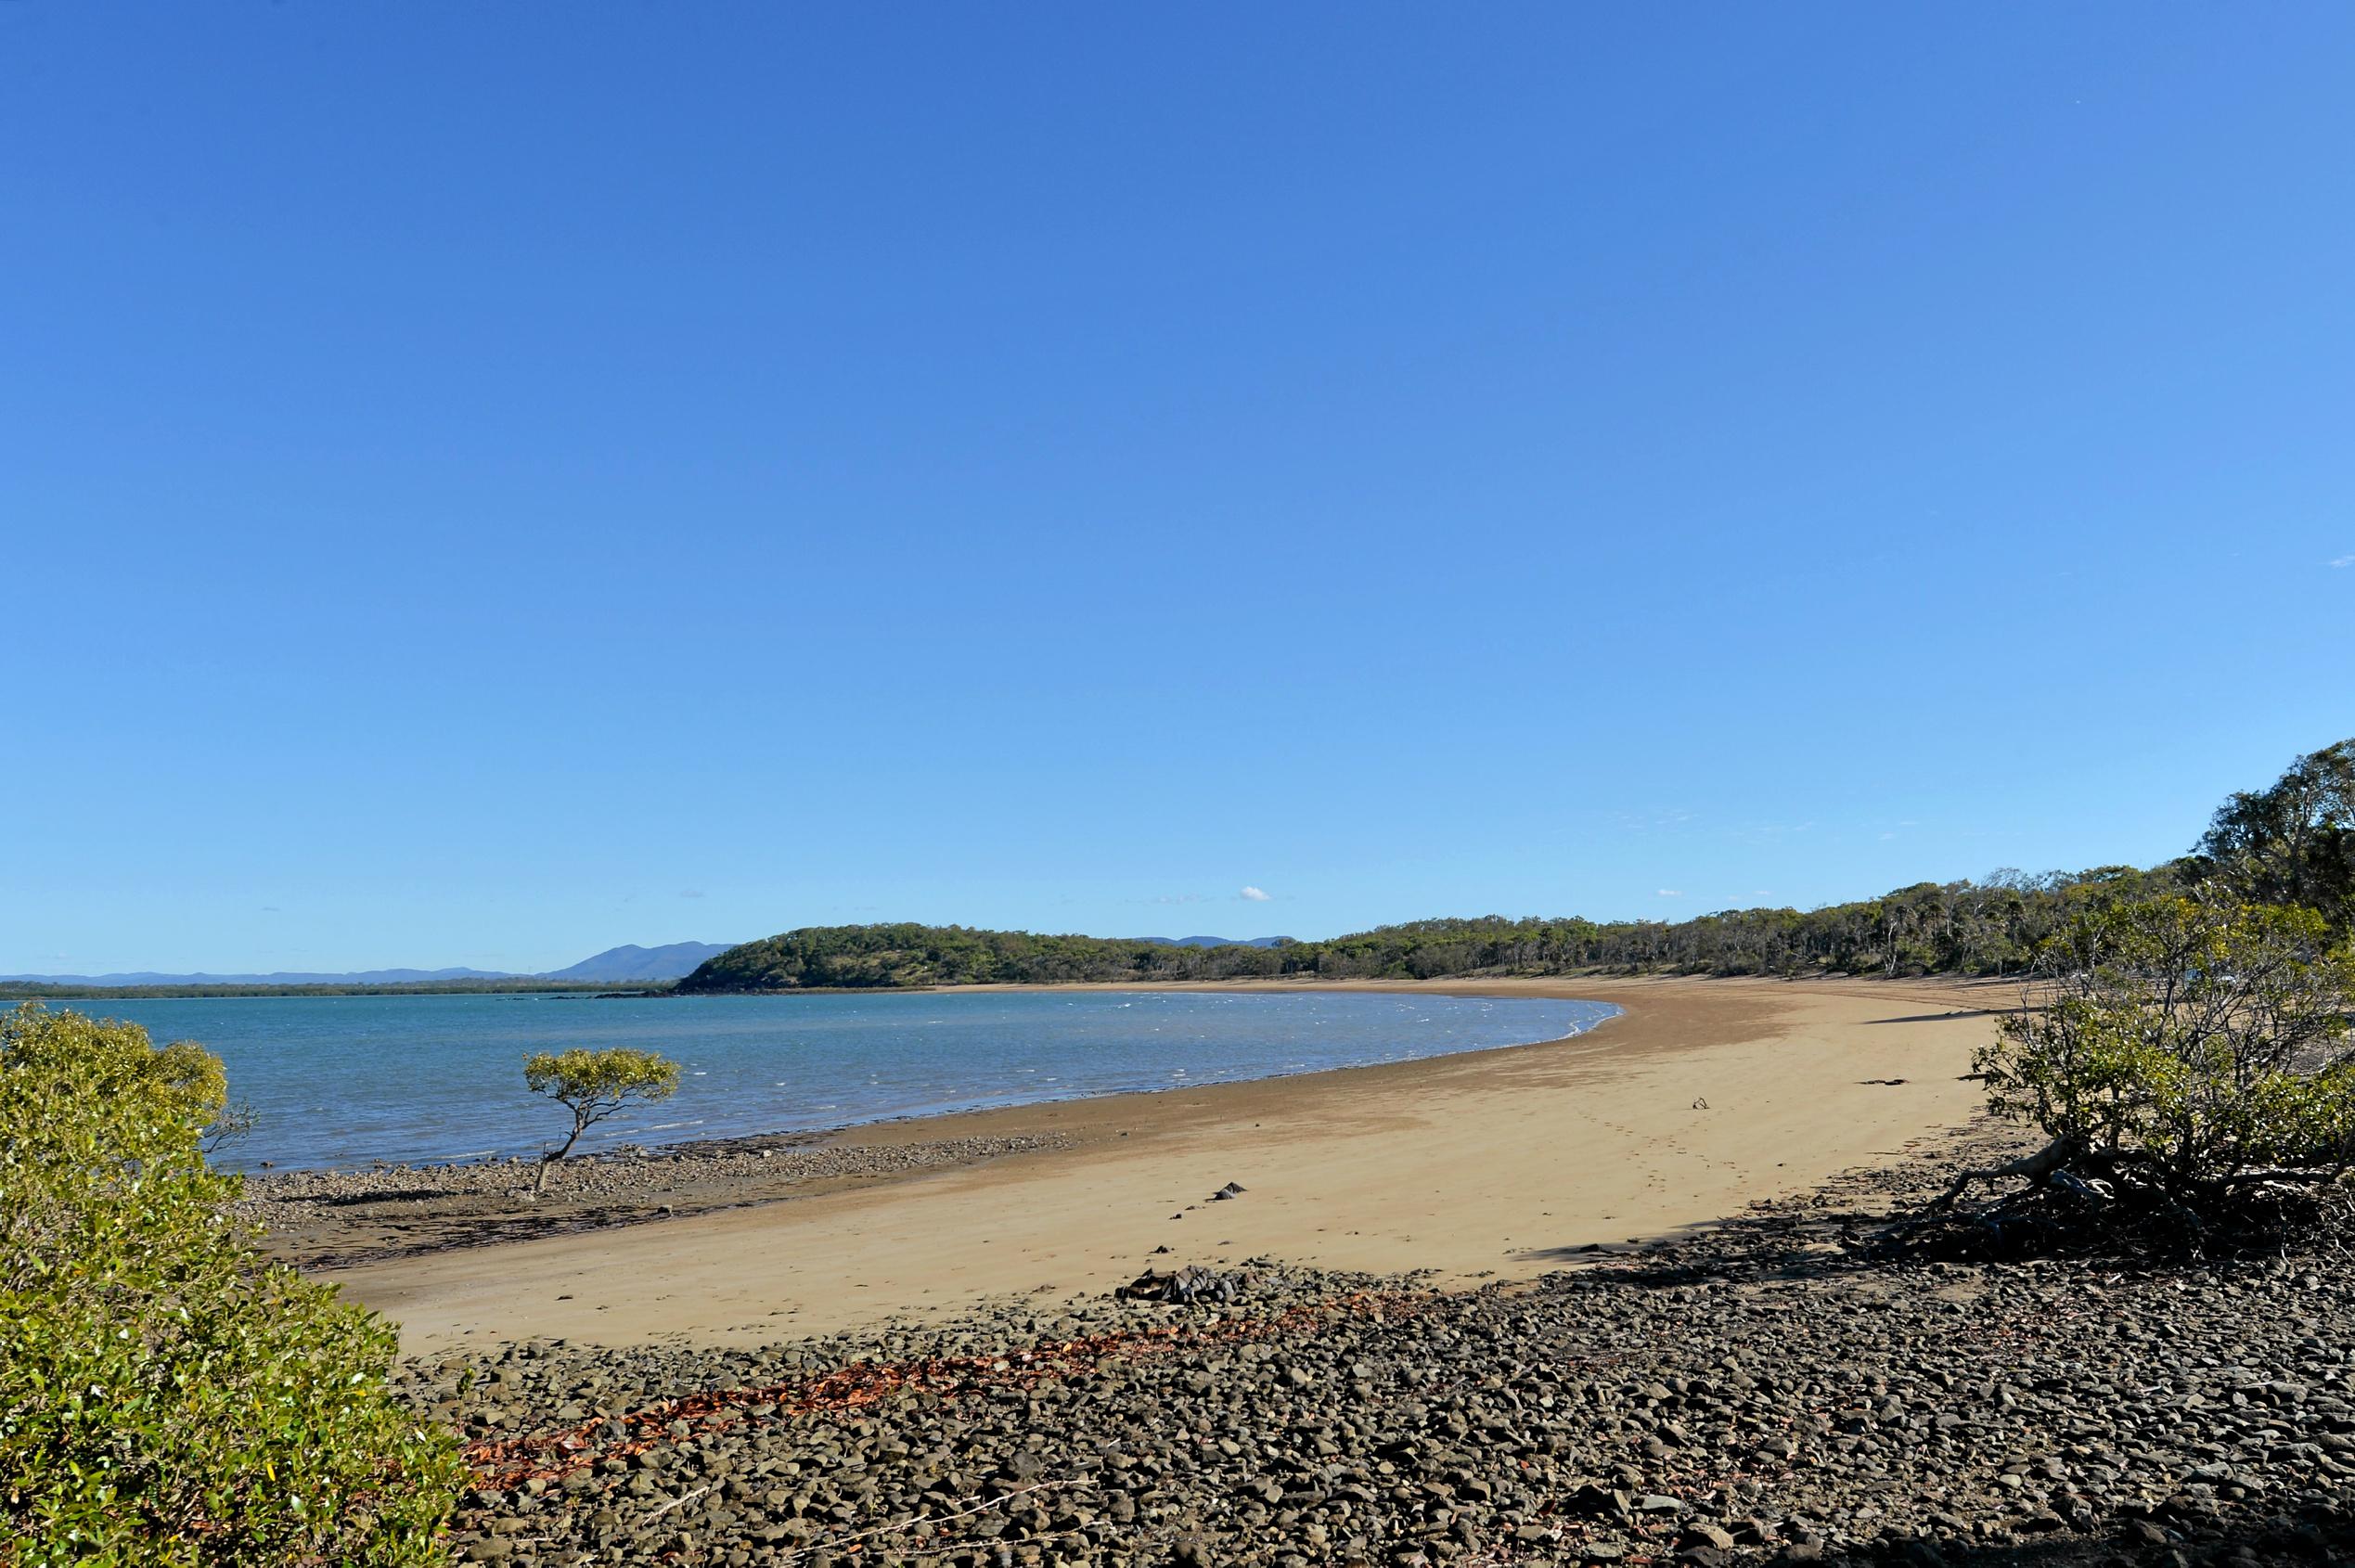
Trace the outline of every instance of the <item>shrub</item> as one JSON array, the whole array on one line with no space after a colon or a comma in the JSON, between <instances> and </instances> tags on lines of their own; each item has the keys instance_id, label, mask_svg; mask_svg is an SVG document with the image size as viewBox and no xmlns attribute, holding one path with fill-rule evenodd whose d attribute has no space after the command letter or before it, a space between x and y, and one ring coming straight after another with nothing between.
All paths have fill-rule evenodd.
<instances>
[{"instance_id":1,"label":"shrub","mask_svg":"<svg viewBox=\"0 0 2355 1568\"><path fill-rule=\"evenodd\" d=\"M2313 910L2211 902L2174 895L2082 911L2051 941L2044 956L2051 990L2042 1006L2004 1019L1998 1040L1978 1056L1994 1112L2034 1122L2103 1168L2133 1167L2175 1192L2294 1173L2336 1176L2355 1155L2355 1062L2347 1013L2355 1001L2355 963Z\"/></svg>"},{"instance_id":2,"label":"shrub","mask_svg":"<svg viewBox=\"0 0 2355 1568\"><path fill-rule=\"evenodd\" d=\"M199 1140L226 1105L221 1062L192 1044L154 1048L142 1028L28 1005L0 1015L0 1560L27 1568L73 1563L168 1568L303 1564L412 1565L442 1561L436 1537L459 1480L455 1440L411 1417L385 1388L397 1343L390 1326L285 1267L264 1265L229 1211L240 1182L207 1168Z\"/></svg>"}]
</instances>

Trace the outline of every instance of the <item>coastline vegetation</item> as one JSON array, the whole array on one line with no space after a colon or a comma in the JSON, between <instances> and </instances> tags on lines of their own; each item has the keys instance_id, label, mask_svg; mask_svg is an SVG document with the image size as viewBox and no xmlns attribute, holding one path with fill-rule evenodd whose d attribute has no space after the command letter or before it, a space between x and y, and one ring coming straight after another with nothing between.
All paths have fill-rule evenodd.
<instances>
[{"instance_id":1,"label":"coastline vegetation","mask_svg":"<svg viewBox=\"0 0 2355 1568\"><path fill-rule=\"evenodd\" d=\"M2025 974L2050 939L2081 917L2118 906L2191 893L2312 908L2338 933L2355 918L2355 739L2301 757L2270 788L2232 795L2191 854L2151 869L2112 865L2075 873L1998 871L1981 880L1916 883L1873 898L1811 909L1756 908L1711 913L1679 922L1489 917L1419 920L1320 941L1189 949L1136 941L900 923L804 928L728 949L676 984L677 994L1245 979L1398 979L1607 972L1729 975Z\"/></svg>"},{"instance_id":2,"label":"coastline vegetation","mask_svg":"<svg viewBox=\"0 0 2355 1568\"><path fill-rule=\"evenodd\" d=\"M2343 1180L2355 1162L2355 947L2314 908L2174 894L2080 913L2042 954L2031 1005L2007 1014L1974 1060L1994 1115L2040 1127L2051 1140L2041 1150L1993 1169L1963 1172L1924 1218L1973 1255L2091 1247L2196 1254L2218 1250L2276 1250L2350 1209ZM1975 1181L2025 1180L1990 1208L1950 1220L1955 1202Z\"/></svg>"},{"instance_id":3,"label":"coastline vegetation","mask_svg":"<svg viewBox=\"0 0 2355 1568\"><path fill-rule=\"evenodd\" d=\"M132 1568L219 1568L325 1562L401 1568L444 1561L438 1537L462 1474L454 1437L408 1412L386 1387L397 1344L392 1326L286 1267L265 1264L230 1212L242 1183L207 1167L201 1142L228 1104L220 1060L186 1042L156 1048L139 1027L27 1005L0 1015L0 1561L28 1568L98 1563Z\"/></svg>"},{"instance_id":4,"label":"coastline vegetation","mask_svg":"<svg viewBox=\"0 0 2355 1568\"><path fill-rule=\"evenodd\" d=\"M551 1167L568 1157L582 1134L632 1103L650 1104L666 1099L679 1087L681 1065L654 1052L628 1047L576 1048L556 1053L535 1053L524 1061L525 1087L563 1106L573 1118L570 1132L561 1146L540 1156L531 1193L535 1200L543 1193Z\"/></svg>"}]
</instances>

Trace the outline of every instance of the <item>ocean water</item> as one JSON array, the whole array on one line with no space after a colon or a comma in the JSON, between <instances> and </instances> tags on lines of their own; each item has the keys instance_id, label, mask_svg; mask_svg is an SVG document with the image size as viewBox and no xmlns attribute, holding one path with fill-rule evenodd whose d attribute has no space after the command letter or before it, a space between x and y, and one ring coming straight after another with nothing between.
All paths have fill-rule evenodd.
<instances>
[{"instance_id":1,"label":"ocean water","mask_svg":"<svg viewBox=\"0 0 2355 1568\"><path fill-rule=\"evenodd\" d=\"M257 1130L216 1157L230 1168L353 1166L375 1161L435 1162L535 1152L565 1130L564 1112L523 1088L521 1061L531 1052L578 1046L656 1048L685 1064L681 1088L668 1102L626 1112L591 1130L578 1149L830 1127L909 1116L1280 1075L1564 1038L1618 1012L1602 1002L1371 994L1053 991L636 998L522 995L88 1000L64 1005L142 1023L158 1042L194 1039L225 1059L232 1093L261 1113Z\"/></svg>"}]
</instances>

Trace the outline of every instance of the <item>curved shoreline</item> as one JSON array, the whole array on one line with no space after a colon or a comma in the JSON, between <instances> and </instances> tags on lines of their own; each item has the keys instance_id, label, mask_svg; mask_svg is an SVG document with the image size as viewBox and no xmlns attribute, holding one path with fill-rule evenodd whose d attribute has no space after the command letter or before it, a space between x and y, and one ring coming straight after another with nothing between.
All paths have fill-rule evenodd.
<instances>
[{"instance_id":1,"label":"curved shoreline","mask_svg":"<svg viewBox=\"0 0 2355 1568\"><path fill-rule=\"evenodd\" d=\"M445 1251L490 1246L807 1199L1072 1144L1070 1133L1030 1126L1027 1118L1062 1107L1208 1093L1276 1082L1414 1067L1427 1062L1569 1046L1625 1015L1625 1008L1586 997L1564 997L1612 1009L1571 1035L1340 1066L1046 1098L959 1111L884 1117L815 1129L781 1129L649 1145L627 1144L578 1155L554 1169L542 1197L528 1198L537 1162L518 1156L249 1173L241 1214L266 1229L268 1249L280 1259L312 1270L373 1266ZM1096 988L1154 995L1170 987L1111 984ZM1272 989L1260 983L1204 983L1219 989ZM1052 991L1068 987L1009 986L986 989ZM1483 993L1427 993L1479 1000Z\"/></svg>"},{"instance_id":2,"label":"curved shoreline","mask_svg":"<svg viewBox=\"0 0 2355 1568\"><path fill-rule=\"evenodd\" d=\"M804 1198L352 1268L330 1276L398 1321L412 1350L537 1335L608 1343L762 1342L910 1315L942 1317L990 1297L1093 1295L1153 1266L1262 1256L1380 1274L1427 1267L1447 1280L1542 1274L1587 1249L1703 1225L1967 1123L1980 1095L1959 1076L1989 1027L1986 1001L2011 994L1942 983L1590 980L1383 985L1405 991L1575 996L1626 1008L1605 1026L1559 1041L1283 1077L972 1112L865 1129L857 1144L881 1148L949 1138L1039 1136L1055 1146ZM1208 1199L1229 1181L1248 1190L1231 1202Z\"/></svg>"},{"instance_id":3,"label":"curved shoreline","mask_svg":"<svg viewBox=\"0 0 2355 1568\"><path fill-rule=\"evenodd\" d=\"M836 1140L884 1127L937 1123L952 1117L1025 1111L1033 1108L1321 1074L1563 1044L1583 1037L1620 1016L1625 1009L1589 996L1549 994L1504 998L1588 1004L1611 1010L1568 1034L1486 1045L1462 1046L1355 1062L1245 1072L1234 1076L1206 1075L1185 1082L1087 1089L864 1116L811 1126L755 1126L659 1141L637 1139L586 1144L570 1163L585 1166L601 1161L731 1154L747 1146L786 1146ZM264 1189L264 1196L310 1178L335 1176L398 1182L442 1173L532 1161L530 1156L492 1150L447 1156L332 1164L271 1164L264 1170L244 1170L249 1186ZM1289 986L1253 983L1114 983L1099 984L959 986L880 993L905 996L1083 991L1149 996L1229 992L1265 995L1384 991L1387 987ZM1453 1000L1499 999L1499 994L1451 989L1419 993ZM856 992L742 994L775 996L864 995Z\"/></svg>"}]
</instances>

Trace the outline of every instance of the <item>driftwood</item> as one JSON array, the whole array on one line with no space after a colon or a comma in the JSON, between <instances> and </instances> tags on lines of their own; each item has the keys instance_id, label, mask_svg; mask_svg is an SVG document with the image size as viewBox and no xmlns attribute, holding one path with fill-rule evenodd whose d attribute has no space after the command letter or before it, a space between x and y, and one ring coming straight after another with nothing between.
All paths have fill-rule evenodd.
<instances>
[{"instance_id":1,"label":"driftwood","mask_svg":"<svg viewBox=\"0 0 2355 1568\"><path fill-rule=\"evenodd\" d=\"M1974 1183L2019 1178L2037 1184L2045 1183L2082 1151L2082 1144L2076 1137L2059 1137L2036 1152L1998 1166L1966 1170L1959 1173L1948 1189L1926 1207L1929 1214L1950 1210Z\"/></svg>"},{"instance_id":2,"label":"driftwood","mask_svg":"<svg viewBox=\"0 0 2355 1568\"><path fill-rule=\"evenodd\" d=\"M641 1523L649 1523L711 1492L714 1488L710 1484L673 1498L648 1512L642 1519Z\"/></svg>"}]
</instances>

